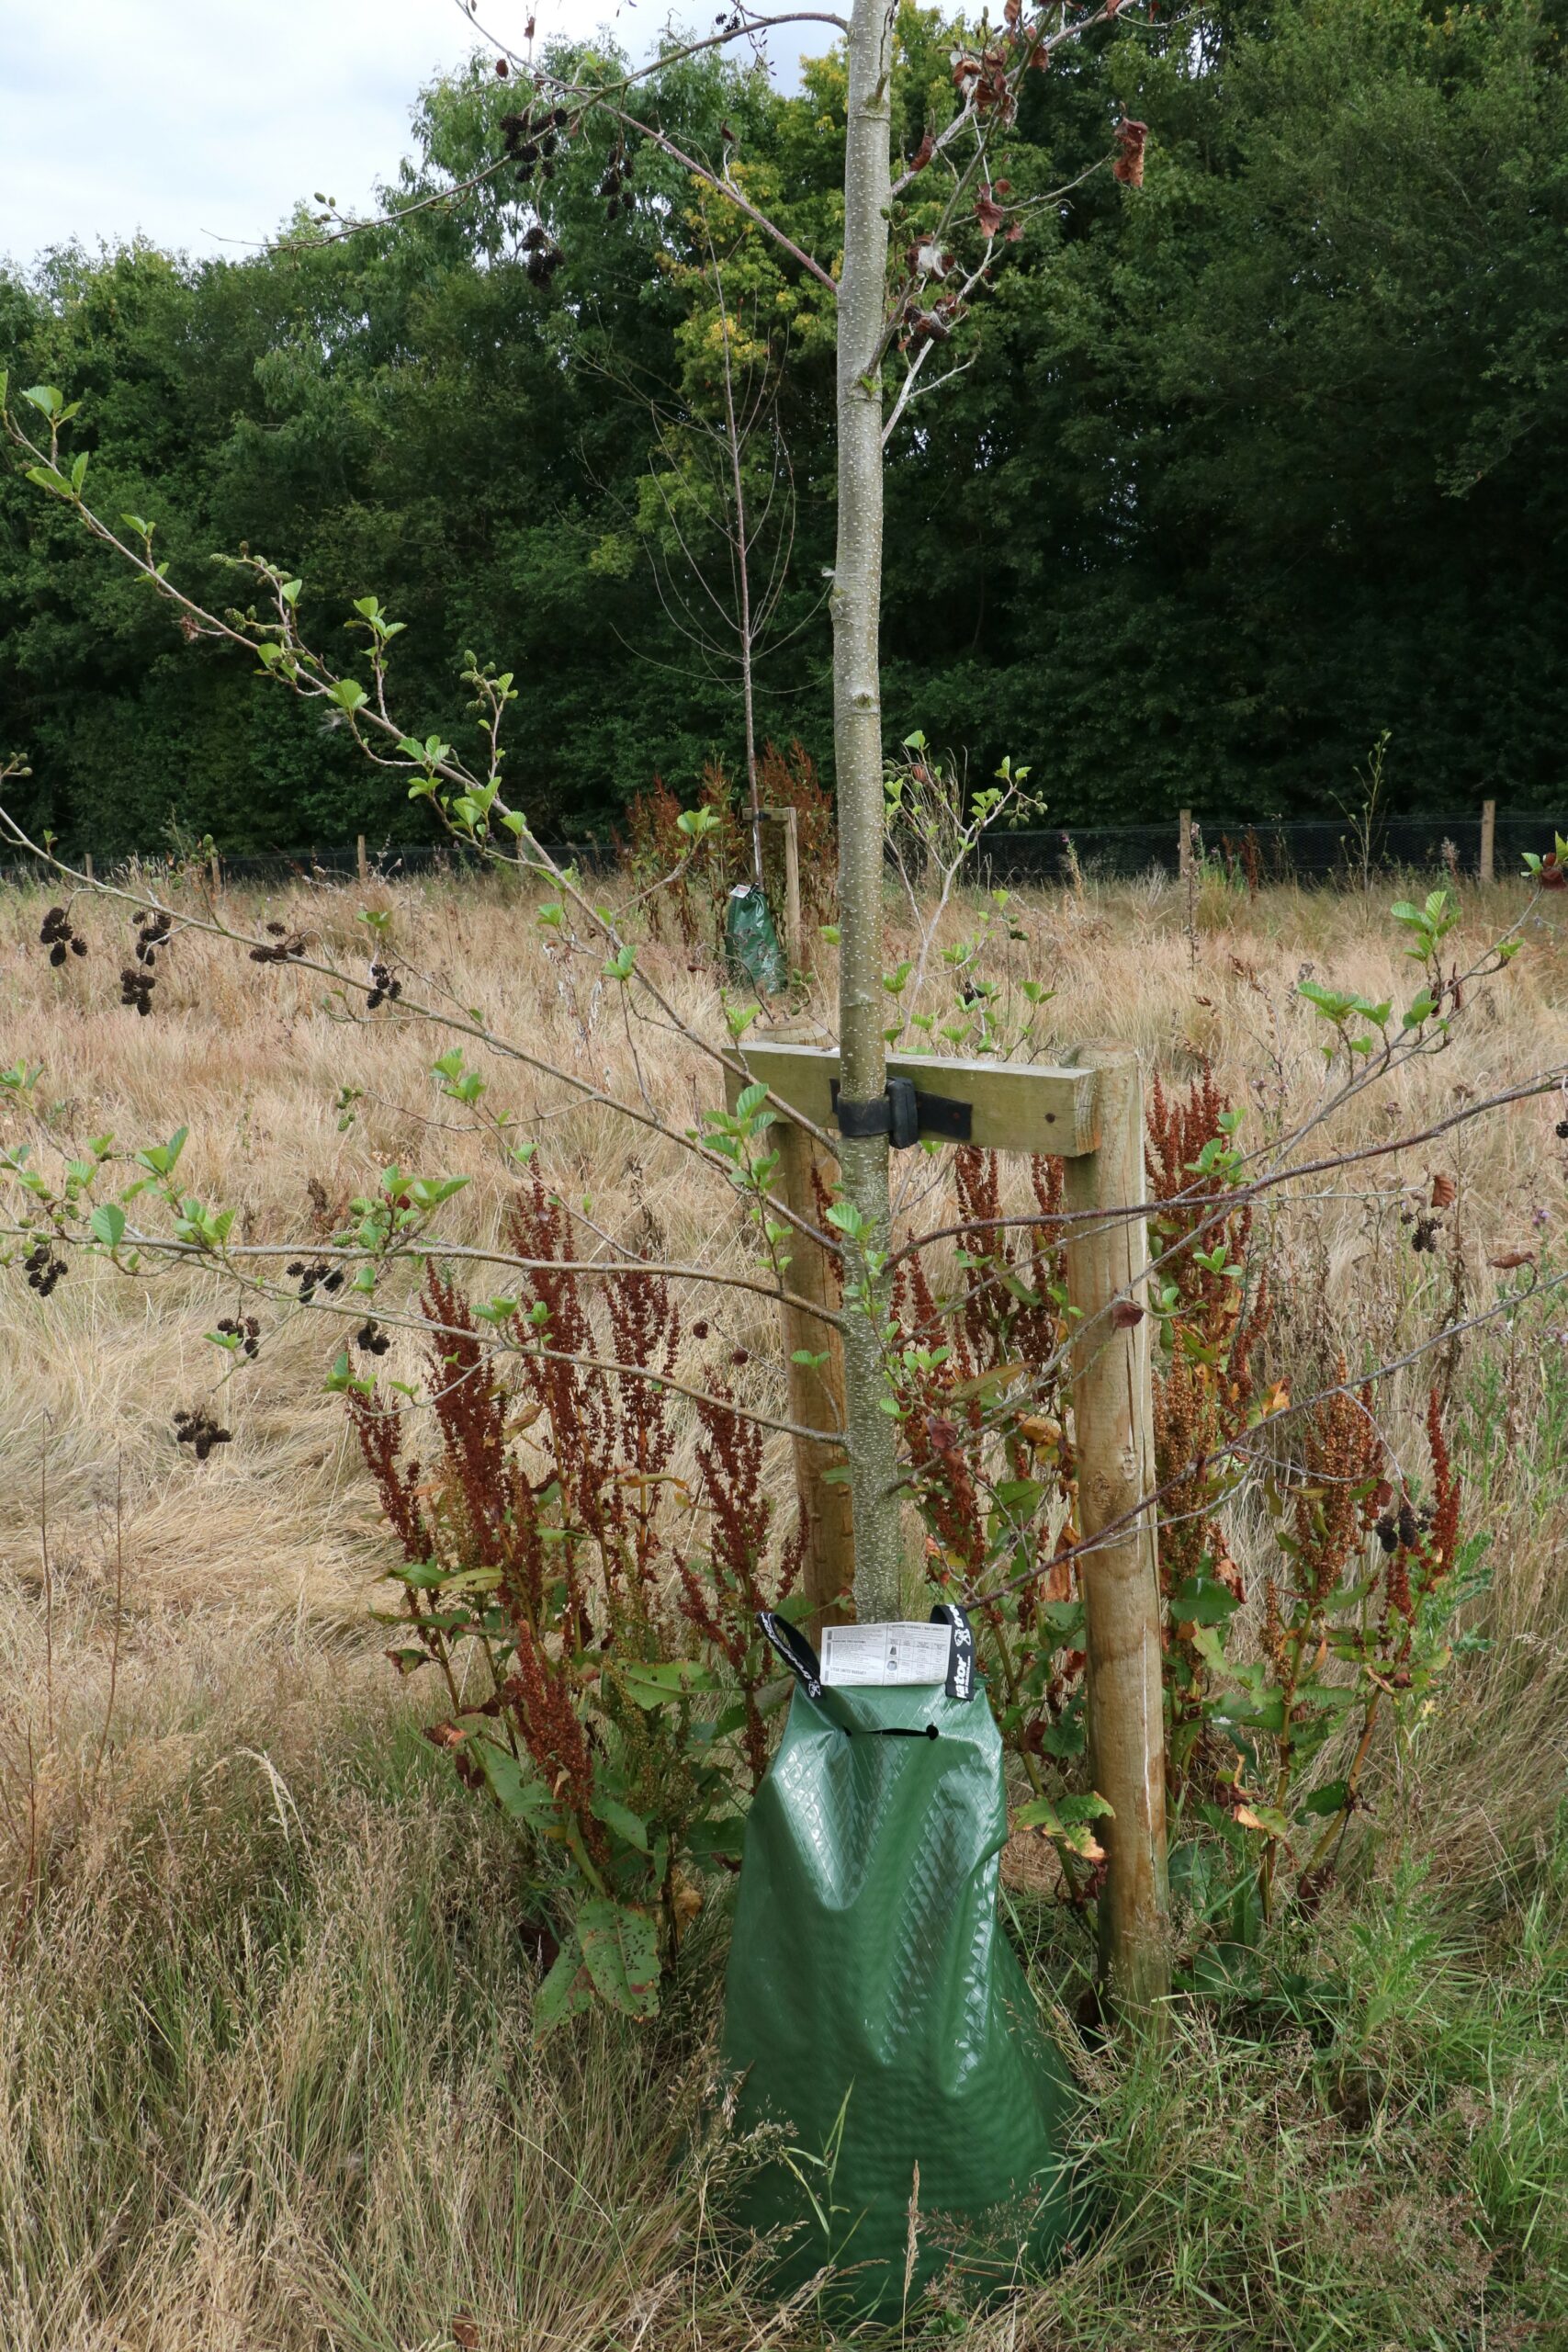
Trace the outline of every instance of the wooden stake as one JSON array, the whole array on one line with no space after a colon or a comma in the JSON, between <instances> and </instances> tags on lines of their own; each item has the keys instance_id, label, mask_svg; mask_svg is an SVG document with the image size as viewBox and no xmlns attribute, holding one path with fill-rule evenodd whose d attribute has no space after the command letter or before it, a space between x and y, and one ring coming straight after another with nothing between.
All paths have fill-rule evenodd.
<instances>
[{"instance_id":1,"label":"wooden stake","mask_svg":"<svg viewBox=\"0 0 1568 2352\"><path fill-rule=\"evenodd\" d=\"M1184 886L1190 877L1192 867L1191 810L1184 808L1179 814L1179 878Z\"/></svg>"},{"instance_id":2,"label":"wooden stake","mask_svg":"<svg viewBox=\"0 0 1568 2352\"><path fill-rule=\"evenodd\" d=\"M362 885L368 880L368 867L367 849L367 836L362 832L356 836L356 865L358 878Z\"/></svg>"},{"instance_id":3,"label":"wooden stake","mask_svg":"<svg viewBox=\"0 0 1568 2352\"><path fill-rule=\"evenodd\" d=\"M220 854L215 849L210 853L209 866L211 887L215 897L221 891L221 876Z\"/></svg>"},{"instance_id":4,"label":"wooden stake","mask_svg":"<svg viewBox=\"0 0 1568 2352\"><path fill-rule=\"evenodd\" d=\"M88 882L92 883L95 879L93 857L91 852L85 854L84 864L84 872Z\"/></svg>"},{"instance_id":5,"label":"wooden stake","mask_svg":"<svg viewBox=\"0 0 1568 2352\"><path fill-rule=\"evenodd\" d=\"M782 828L784 873L784 946L792 977L805 969L801 904L798 837L798 812L794 807L766 808L761 812L765 820Z\"/></svg>"},{"instance_id":6,"label":"wooden stake","mask_svg":"<svg viewBox=\"0 0 1568 2352\"><path fill-rule=\"evenodd\" d=\"M1092 1785L1114 1810L1097 1828L1108 1854L1107 1879L1099 1905L1101 1961L1114 1999L1130 2013L1153 2017L1169 1986L1160 1610L1156 1521L1151 1506L1080 1562L1086 1632L1089 1762ZM1138 1293L1148 1269L1145 1220L1113 1216L1117 1205L1145 1197L1143 1084L1135 1048L1097 1043L1078 1048L1074 1061L1097 1072L1098 1149L1066 1163L1066 1199L1073 1211L1110 1211L1106 1222L1075 1227L1066 1250L1068 1297L1082 1330L1074 1346L1074 1401L1080 1533L1087 1539L1126 1518L1156 1487L1150 1319Z\"/></svg>"},{"instance_id":7,"label":"wooden stake","mask_svg":"<svg viewBox=\"0 0 1568 2352\"><path fill-rule=\"evenodd\" d=\"M1482 809L1479 870L1479 880L1484 886L1495 881L1495 851L1496 803L1495 798L1483 799Z\"/></svg>"}]
</instances>

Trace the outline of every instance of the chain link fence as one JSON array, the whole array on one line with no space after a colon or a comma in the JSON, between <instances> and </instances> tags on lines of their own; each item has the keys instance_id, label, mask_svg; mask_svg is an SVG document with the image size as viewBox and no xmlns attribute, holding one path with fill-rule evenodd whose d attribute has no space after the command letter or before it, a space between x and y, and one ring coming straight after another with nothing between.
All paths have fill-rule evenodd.
<instances>
[{"instance_id":1,"label":"chain link fence","mask_svg":"<svg viewBox=\"0 0 1568 2352\"><path fill-rule=\"evenodd\" d=\"M1289 883L1353 887L1395 874L1477 876L1482 870L1483 820L1479 810L1464 814L1389 817L1367 824L1347 819L1268 821L1244 825L1192 823L1192 855L1201 871L1254 888ZM1074 883L1078 876L1123 880L1156 872L1176 876L1180 871L1180 828L1177 820L1118 828L1075 828L997 833L983 843L978 857L984 878L998 883ZM1498 810L1495 819L1493 855L1495 878L1507 879L1522 873L1524 850L1550 851L1556 829L1568 830L1568 819Z\"/></svg>"},{"instance_id":2,"label":"chain link fence","mask_svg":"<svg viewBox=\"0 0 1568 2352\"><path fill-rule=\"evenodd\" d=\"M493 869L491 863L459 844L439 842L376 847L315 845L291 853L217 854L217 866L223 885L270 889L314 886L339 887L366 879L448 878L475 877ZM121 886L161 885L175 869L200 874L201 858L176 861L166 855L94 860L88 853L61 849L67 863L80 869L85 862L96 879ZM619 861L614 845L603 842L547 844L549 854L558 863L575 865L580 871L595 874L611 872ZM0 885L37 885L48 871L35 863L15 861L0 865Z\"/></svg>"},{"instance_id":3,"label":"chain link fence","mask_svg":"<svg viewBox=\"0 0 1568 2352\"><path fill-rule=\"evenodd\" d=\"M1447 872L1473 876L1482 870L1483 819L1476 810L1462 814L1254 822L1247 825L1191 823L1192 855L1200 870L1243 888L1290 884L1355 887L1402 873L1440 879ZM1156 873L1175 876L1180 872L1180 824L1174 819L1142 825L1001 831L982 840L969 878L982 884L1075 884L1081 877L1124 881ZM224 883L263 888L352 884L360 878L458 878L484 872L486 862L456 843L428 842L400 845L312 845L292 853L220 855L218 865ZM1548 851L1558 830L1568 831L1568 818L1498 809L1494 829L1494 872L1500 880L1519 876L1525 850ZM168 876L171 861L161 857L102 861L95 867L99 879L153 885ZM594 875L613 871L618 857L614 845L601 842L550 844L550 855ZM0 884L37 883L41 870L24 863L0 865Z\"/></svg>"}]
</instances>

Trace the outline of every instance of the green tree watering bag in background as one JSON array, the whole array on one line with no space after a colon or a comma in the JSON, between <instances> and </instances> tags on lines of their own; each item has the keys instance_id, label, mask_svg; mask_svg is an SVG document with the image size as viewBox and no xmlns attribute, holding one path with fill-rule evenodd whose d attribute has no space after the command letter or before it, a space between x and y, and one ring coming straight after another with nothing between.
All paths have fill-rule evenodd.
<instances>
[{"instance_id":1,"label":"green tree watering bag in background","mask_svg":"<svg viewBox=\"0 0 1568 2352\"><path fill-rule=\"evenodd\" d=\"M932 1611L953 1628L947 1684L825 1688L810 1644L770 1611L758 1621L797 1679L783 1741L748 1819L727 1992L723 2057L727 2075L739 2076L736 2127L781 2126L784 2145L746 2183L739 2217L761 2233L795 2226L774 2282L784 2291L831 2260L843 2267L834 2292L860 2312L896 2312L903 2301L915 2167L919 2166L917 2254L910 2292L953 2261L979 2286L998 2286L1057 2253L1069 2225L1065 2140L1074 2098L1063 2063L1043 2034L1022 1972L997 1921L999 1854L1007 1831L1000 1736L984 1695L976 1696L972 1634L961 1610Z\"/></svg>"},{"instance_id":2,"label":"green tree watering bag in background","mask_svg":"<svg viewBox=\"0 0 1568 2352\"><path fill-rule=\"evenodd\" d=\"M765 894L756 884L737 884L728 893L726 904L725 933L727 958L733 977L746 980L763 996L780 995L788 988L790 974Z\"/></svg>"}]
</instances>

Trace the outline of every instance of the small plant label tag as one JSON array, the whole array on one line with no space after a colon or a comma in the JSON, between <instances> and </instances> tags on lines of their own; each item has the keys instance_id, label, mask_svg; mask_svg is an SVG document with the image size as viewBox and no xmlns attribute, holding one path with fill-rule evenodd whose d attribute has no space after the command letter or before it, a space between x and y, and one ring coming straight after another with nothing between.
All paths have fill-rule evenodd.
<instances>
[{"instance_id":1,"label":"small plant label tag","mask_svg":"<svg viewBox=\"0 0 1568 2352\"><path fill-rule=\"evenodd\" d=\"M946 1683L953 1633L947 1623L890 1622L878 1623L829 1626L824 1629L821 1657L821 1678L824 1685L884 1687Z\"/></svg>"}]
</instances>

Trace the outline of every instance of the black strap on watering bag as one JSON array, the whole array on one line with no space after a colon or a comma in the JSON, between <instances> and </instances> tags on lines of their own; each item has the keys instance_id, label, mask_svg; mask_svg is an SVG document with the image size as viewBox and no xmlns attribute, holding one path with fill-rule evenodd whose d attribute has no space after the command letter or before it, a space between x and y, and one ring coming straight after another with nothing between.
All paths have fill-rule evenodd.
<instances>
[{"instance_id":1,"label":"black strap on watering bag","mask_svg":"<svg viewBox=\"0 0 1568 2352\"><path fill-rule=\"evenodd\" d=\"M972 1630L966 1611L957 1603L939 1603L931 1609L931 1623L947 1623L953 1634L945 1690L950 1699L964 1702L971 1701L975 1694L975 1648Z\"/></svg>"},{"instance_id":2,"label":"black strap on watering bag","mask_svg":"<svg viewBox=\"0 0 1568 2352\"><path fill-rule=\"evenodd\" d=\"M803 1634L780 1614L772 1611L757 1611L756 1622L760 1630L809 1698L816 1700L821 1696L820 1666L817 1652Z\"/></svg>"}]
</instances>

